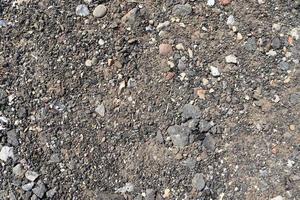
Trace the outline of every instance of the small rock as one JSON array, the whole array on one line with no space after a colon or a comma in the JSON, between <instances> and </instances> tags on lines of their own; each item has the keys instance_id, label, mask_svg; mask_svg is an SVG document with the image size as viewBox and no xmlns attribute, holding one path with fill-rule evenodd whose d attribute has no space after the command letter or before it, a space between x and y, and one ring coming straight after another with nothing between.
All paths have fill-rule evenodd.
<instances>
[{"instance_id":1,"label":"small rock","mask_svg":"<svg viewBox=\"0 0 300 200\"><path fill-rule=\"evenodd\" d=\"M275 51L271 49L271 50L266 53L266 55L271 56L276 56L277 55L276 51Z\"/></svg>"},{"instance_id":2,"label":"small rock","mask_svg":"<svg viewBox=\"0 0 300 200\"><path fill-rule=\"evenodd\" d=\"M103 103L99 105L98 105L95 110L96 114L97 113L102 117L106 116L105 115L105 108Z\"/></svg>"},{"instance_id":3,"label":"small rock","mask_svg":"<svg viewBox=\"0 0 300 200\"><path fill-rule=\"evenodd\" d=\"M164 143L164 139L162 133L161 135L161 131L158 131L156 135L156 139L159 143L163 144L161 143Z\"/></svg>"},{"instance_id":4,"label":"small rock","mask_svg":"<svg viewBox=\"0 0 300 200\"><path fill-rule=\"evenodd\" d=\"M185 49L182 43L177 44L175 47L177 50L184 50Z\"/></svg>"},{"instance_id":5,"label":"small rock","mask_svg":"<svg viewBox=\"0 0 300 200\"><path fill-rule=\"evenodd\" d=\"M85 61L85 65L88 67L91 67L92 65L92 60L88 59Z\"/></svg>"},{"instance_id":6,"label":"small rock","mask_svg":"<svg viewBox=\"0 0 300 200\"><path fill-rule=\"evenodd\" d=\"M193 119L197 119L201 117L201 115L199 107L195 106L191 104L185 104L182 109L182 118L185 120Z\"/></svg>"},{"instance_id":7,"label":"small rock","mask_svg":"<svg viewBox=\"0 0 300 200\"><path fill-rule=\"evenodd\" d=\"M56 188L52 188L54 189L51 189L46 192L46 196L49 198L51 198L55 195L56 191L57 193Z\"/></svg>"},{"instance_id":8,"label":"small rock","mask_svg":"<svg viewBox=\"0 0 300 200\"><path fill-rule=\"evenodd\" d=\"M59 154L55 153L57 154L52 154L50 157L50 158L48 162L51 163L56 163L60 162L60 159Z\"/></svg>"},{"instance_id":9,"label":"small rock","mask_svg":"<svg viewBox=\"0 0 300 200\"><path fill-rule=\"evenodd\" d=\"M232 0L219 0L220 4L224 6L226 6L230 4Z\"/></svg>"},{"instance_id":10,"label":"small rock","mask_svg":"<svg viewBox=\"0 0 300 200\"><path fill-rule=\"evenodd\" d=\"M127 88L133 88L137 86L136 80L133 78L129 78L127 84Z\"/></svg>"},{"instance_id":11,"label":"small rock","mask_svg":"<svg viewBox=\"0 0 300 200\"><path fill-rule=\"evenodd\" d=\"M102 46L105 44L105 41L102 39L99 39L98 43L101 47Z\"/></svg>"},{"instance_id":12,"label":"small rock","mask_svg":"<svg viewBox=\"0 0 300 200\"><path fill-rule=\"evenodd\" d=\"M29 182L31 183L28 183L24 185L21 187L24 191L28 191L32 190L33 187L35 183L33 182Z\"/></svg>"},{"instance_id":13,"label":"small rock","mask_svg":"<svg viewBox=\"0 0 300 200\"><path fill-rule=\"evenodd\" d=\"M235 21L234 16L232 15L230 15L227 20L227 25L232 26L234 25Z\"/></svg>"},{"instance_id":14,"label":"small rock","mask_svg":"<svg viewBox=\"0 0 300 200\"><path fill-rule=\"evenodd\" d=\"M252 37L248 38L248 39L245 45L246 50L251 51L255 51L257 48L256 41L255 37Z\"/></svg>"},{"instance_id":15,"label":"small rock","mask_svg":"<svg viewBox=\"0 0 300 200\"><path fill-rule=\"evenodd\" d=\"M290 124L292 125L289 125L289 129L292 131L295 131L296 128L294 124Z\"/></svg>"},{"instance_id":16,"label":"small rock","mask_svg":"<svg viewBox=\"0 0 300 200\"><path fill-rule=\"evenodd\" d=\"M76 15L84 17L89 15L90 14L89 11L88 7L86 5L82 4L80 6L79 4L76 8Z\"/></svg>"},{"instance_id":17,"label":"small rock","mask_svg":"<svg viewBox=\"0 0 300 200\"><path fill-rule=\"evenodd\" d=\"M25 174L26 179L27 179L32 182L36 180L39 176L40 175L36 172L32 171L27 171Z\"/></svg>"},{"instance_id":18,"label":"small rock","mask_svg":"<svg viewBox=\"0 0 300 200\"><path fill-rule=\"evenodd\" d=\"M39 198L38 199L37 195L33 194L30 199L31 200L38 200Z\"/></svg>"},{"instance_id":19,"label":"small rock","mask_svg":"<svg viewBox=\"0 0 300 200\"><path fill-rule=\"evenodd\" d=\"M7 22L4 20L0 20L0 28L5 27L7 26Z\"/></svg>"},{"instance_id":20,"label":"small rock","mask_svg":"<svg viewBox=\"0 0 300 200\"><path fill-rule=\"evenodd\" d=\"M159 31L166 27L170 25L170 21L166 21L162 23L159 23L157 27L155 28Z\"/></svg>"},{"instance_id":21,"label":"small rock","mask_svg":"<svg viewBox=\"0 0 300 200\"><path fill-rule=\"evenodd\" d=\"M42 198L46 192L47 190L43 182L39 180L37 184L32 190L33 193L40 198Z\"/></svg>"},{"instance_id":22,"label":"small rock","mask_svg":"<svg viewBox=\"0 0 300 200\"><path fill-rule=\"evenodd\" d=\"M242 37L241 33L237 33L237 40L240 41L243 39L243 35Z\"/></svg>"},{"instance_id":23,"label":"small rock","mask_svg":"<svg viewBox=\"0 0 300 200\"><path fill-rule=\"evenodd\" d=\"M14 156L13 151L13 147L3 146L0 152L0 160L3 160L5 162L9 159L7 158L12 158L13 160Z\"/></svg>"},{"instance_id":24,"label":"small rock","mask_svg":"<svg viewBox=\"0 0 300 200\"><path fill-rule=\"evenodd\" d=\"M178 4L174 6L172 10L172 12L174 15L183 17L188 15L191 14L192 10L192 8L190 4Z\"/></svg>"},{"instance_id":25,"label":"small rock","mask_svg":"<svg viewBox=\"0 0 300 200\"><path fill-rule=\"evenodd\" d=\"M271 45L273 48L274 49L280 49L281 45L281 42L279 38L277 37L275 37L272 41Z\"/></svg>"},{"instance_id":26,"label":"small rock","mask_svg":"<svg viewBox=\"0 0 300 200\"><path fill-rule=\"evenodd\" d=\"M219 69L217 67L211 66L210 67L211 75L215 77L219 77L220 75Z\"/></svg>"},{"instance_id":27,"label":"small rock","mask_svg":"<svg viewBox=\"0 0 300 200\"><path fill-rule=\"evenodd\" d=\"M107 7L104 5L99 5L94 9L93 14L94 17L98 17L101 18L105 16L107 12Z\"/></svg>"},{"instance_id":28,"label":"small rock","mask_svg":"<svg viewBox=\"0 0 300 200\"><path fill-rule=\"evenodd\" d=\"M16 131L15 130L11 130L7 132L7 142L12 145L15 146L17 146L19 143L17 137Z\"/></svg>"},{"instance_id":29,"label":"small rock","mask_svg":"<svg viewBox=\"0 0 300 200\"><path fill-rule=\"evenodd\" d=\"M277 196L269 200L284 200L284 198L283 197L279 195L280 196Z\"/></svg>"},{"instance_id":30,"label":"small rock","mask_svg":"<svg viewBox=\"0 0 300 200\"><path fill-rule=\"evenodd\" d=\"M281 70L286 71L290 69L290 67L289 63L288 63L285 61L281 61L278 65Z\"/></svg>"},{"instance_id":31,"label":"small rock","mask_svg":"<svg viewBox=\"0 0 300 200\"><path fill-rule=\"evenodd\" d=\"M151 189L146 189L145 196L145 200L155 200L156 192L155 190Z\"/></svg>"},{"instance_id":32,"label":"small rock","mask_svg":"<svg viewBox=\"0 0 300 200\"><path fill-rule=\"evenodd\" d=\"M289 35L296 40L300 39L300 27L296 28L294 28L290 31Z\"/></svg>"},{"instance_id":33,"label":"small rock","mask_svg":"<svg viewBox=\"0 0 300 200\"><path fill-rule=\"evenodd\" d=\"M205 182L204 178L202 174L197 173L192 180L192 186L199 191L202 191L203 190L205 186Z\"/></svg>"},{"instance_id":34,"label":"small rock","mask_svg":"<svg viewBox=\"0 0 300 200\"><path fill-rule=\"evenodd\" d=\"M200 120L199 124L198 125L198 129L200 133L207 133L213 126L213 124L205 120Z\"/></svg>"},{"instance_id":35,"label":"small rock","mask_svg":"<svg viewBox=\"0 0 300 200\"><path fill-rule=\"evenodd\" d=\"M230 63L237 64L237 60L236 56L232 55L229 55L225 57L226 63Z\"/></svg>"},{"instance_id":36,"label":"small rock","mask_svg":"<svg viewBox=\"0 0 300 200\"><path fill-rule=\"evenodd\" d=\"M280 24L276 24L276 23L272 25L272 30L275 31L280 31L281 29L281 25Z\"/></svg>"},{"instance_id":37,"label":"small rock","mask_svg":"<svg viewBox=\"0 0 300 200\"><path fill-rule=\"evenodd\" d=\"M163 56L169 56L172 52L172 46L168 44L160 44L159 47L159 54Z\"/></svg>"},{"instance_id":38,"label":"small rock","mask_svg":"<svg viewBox=\"0 0 300 200\"><path fill-rule=\"evenodd\" d=\"M206 149L210 151L214 151L215 149L216 142L214 138L209 134L208 133L203 141L203 145Z\"/></svg>"},{"instance_id":39,"label":"small rock","mask_svg":"<svg viewBox=\"0 0 300 200\"><path fill-rule=\"evenodd\" d=\"M189 168L191 170L193 170L195 168L197 161L195 159L191 158L187 158L186 160L182 161L182 165Z\"/></svg>"},{"instance_id":40,"label":"small rock","mask_svg":"<svg viewBox=\"0 0 300 200\"><path fill-rule=\"evenodd\" d=\"M135 23L138 11L138 8L134 8L131 10L121 18L121 21L126 24L131 25Z\"/></svg>"},{"instance_id":41,"label":"small rock","mask_svg":"<svg viewBox=\"0 0 300 200\"><path fill-rule=\"evenodd\" d=\"M265 0L258 0L259 5L260 4L264 4L265 2Z\"/></svg>"},{"instance_id":42,"label":"small rock","mask_svg":"<svg viewBox=\"0 0 300 200\"><path fill-rule=\"evenodd\" d=\"M90 4L92 3L92 0L84 0L85 3Z\"/></svg>"},{"instance_id":43,"label":"small rock","mask_svg":"<svg viewBox=\"0 0 300 200\"><path fill-rule=\"evenodd\" d=\"M179 147L183 147L187 145L188 145L189 141L189 135L191 134L191 130L187 127L176 125L172 126L170 126L167 130L167 131L171 138L174 145Z\"/></svg>"},{"instance_id":44,"label":"small rock","mask_svg":"<svg viewBox=\"0 0 300 200\"><path fill-rule=\"evenodd\" d=\"M133 184L129 182L130 183L126 183L124 187L118 188L116 191L116 193L120 193L133 192L134 190L134 185Z\"/></svg>"},{"instance_id":45,"label":"small rock","mask_svg":"<svg viewBox=\"0 0 300 200\"><path fill-rule=\"evenodd\" d=\"M13 166L13 170L12 170L14 175L17 177L23 177L24 173L24 170L21 164L17 164L14 168Z\"/></svg>"},{"instance_id":46,"label":"small rock","mask_svg":"<svg viewBox=\"0 0 300 200\"><path fill-rule=\"evenodd\" d=\"M289 100L292 105L295 105L300 103L300 92L296 92L292 94L291 93Z\"/></svg>"},{"instance_id":47,"label":"small rock","mask_svg":"<svg viewBox=\"0 0 300 200\"><path fill-rule=\"evenodd\" d=\"M207 3L208 6L214 6L215 4L215 0L208 0Z\"/></svg>"},{"instance_id":48,"label":"small rock","mask_svg":"<svg viewBox=\"0 0 300 200\"><path fill-rule=\"evenodd\" d=\"M178 65L177 66L180 71L184 71L187 67L186 63L180 59L178 62Z\"/></svg>"}]
</instances>

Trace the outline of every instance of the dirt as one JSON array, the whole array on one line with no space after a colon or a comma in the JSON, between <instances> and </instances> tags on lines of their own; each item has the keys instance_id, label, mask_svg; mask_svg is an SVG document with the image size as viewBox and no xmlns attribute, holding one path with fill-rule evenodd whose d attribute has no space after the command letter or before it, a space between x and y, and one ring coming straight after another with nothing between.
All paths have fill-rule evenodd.
<instances>
[{"instance_id":1,"label":"dirt","mask_svg":"<svg viewBox=\"0 0 300 200\"><path fill-rule=\"evenodd\" d=\"M113 0L109 1L55 1L47 0L35 1L26 0L18 1L2 0L0 5L0 30L0 152L3 147L12 147L14 156L0 162L0 199L145 199L149 200L168 199L274 199L300 199L300 123L300 63L300 12L299 1L292 0L282 1L218 1L212 6L208 6L206 1ZM199 125L190 131L188 144L181 147L174 144L173 138L167 131L171 125L187 126L193 120L200 120ZM26 191L21 187L31 182L23 175L28 169L39 174L32 189ZM204 176L205 188L200 190L192 186L192 179L199 173ZM197 115L187 119L183 113L185 104L194 104ZM101 3L108 8L104 17L93 17L93 11ZM86 16L76 16L76 7L80 4L86 4L90 13ZM159 44L170 44L173 50L160 55ZM238 63L225 63L227 55L235 55ZM176 4L185 5L183 13L173 12ZM12 170L20 163L23 171L17 176ZM230 15L234 15L234 25L228 25L226 21ZM36 192L42 182L46 189L41 195ZM216 67L220 75L211 73L211 66ZM167 21L167 26L157 29L158 25ZM206 130L200 128L200 123L210 127ZM271 56L273 50L277 55ZM192 9L190 13L188 3Z\"/></svg>"}]
</instances>

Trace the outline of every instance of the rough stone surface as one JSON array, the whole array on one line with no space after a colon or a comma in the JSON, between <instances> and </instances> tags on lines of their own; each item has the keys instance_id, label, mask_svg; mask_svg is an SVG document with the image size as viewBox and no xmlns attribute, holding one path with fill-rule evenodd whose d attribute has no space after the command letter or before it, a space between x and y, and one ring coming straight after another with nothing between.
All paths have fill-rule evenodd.
<instances>
[{"instance_id":1,"label":"rough stone surface","mask_svg":"<svg viewBox=\"0 0 300 200\"><path fill-rule=\"evenodd\" d=\"M171 138L174 145L179 147L183 147L189 144L189 135L191 134L191 130L188 128L183 126L175 125L174 126L170 126L167 130L167 131Z\"/></svg>"}]
</instances>

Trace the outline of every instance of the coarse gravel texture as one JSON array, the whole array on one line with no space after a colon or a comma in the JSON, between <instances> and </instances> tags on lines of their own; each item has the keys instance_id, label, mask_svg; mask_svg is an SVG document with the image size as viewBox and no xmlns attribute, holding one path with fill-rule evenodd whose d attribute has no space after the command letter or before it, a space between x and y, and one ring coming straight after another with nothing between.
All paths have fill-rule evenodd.
<instances>
[{"instance_id":1,"label":"coarse gravel texture","mask_svg":"<svg viewBox=\"0 0 300 200\"><path fill-rule=\"evenodd\" d=\"M249 1L227 0L212 1L208 0L86 0L82 1L26 0L0 0L0 199L98 199L103 200L220 199L251 199L295 200L300 199L300 34L300 0L253 0Z\"/></svg>"}]
</instances>

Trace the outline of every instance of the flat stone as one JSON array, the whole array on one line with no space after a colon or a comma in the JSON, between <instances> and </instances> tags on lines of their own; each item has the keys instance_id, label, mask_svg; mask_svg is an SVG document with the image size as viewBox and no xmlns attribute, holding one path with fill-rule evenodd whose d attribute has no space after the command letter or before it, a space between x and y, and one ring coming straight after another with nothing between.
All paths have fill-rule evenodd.
<instances>
[{"instance_id":1,"label":"flat stone","mask_svg":"<svg viewBox=\"0 0 300 200\"><path fill-rule=\"evenodd\" d=\"M20 188L22 188L22 190L27 191L33 190L32 189L35 183L33 182L29 182L31 183L28 183L24 185Z\"/></svg>"},{"instance_id":2,"label":"flat stone","mask_svg":"<svg viewBox=\"0 0 300 200\"><path fill-rule=\"evenodd\" d=\"M15 130L11 130L7 132L7 142L12 145L15 146L17 146L19 143L17 137L16 131Z\"/></svg>"},{"instance_id":3,"label":"flat stone","mask_svg":"<svg viewBox=\"0 0 300 200\"><path fill-rule=\"evenodd\" d=\"M93 14L93 16L98 17L100 18L105 16L107 12L107 7L104 5L99 5L94 9Z\"/></svg>"},{"instance_id":4,"label":"flat stone","mask_svg":"<svg viewBox=\"0 0 300 200\"><path fill-rule=\"evenodd\" d=\"M191 104L185 104L182 109L181 112L183 113L181 114L183 119L185 120L192 119L197 119L201 117L201 115L199 107Z\"/></svg>"},{"instance_id":5,"label":"flat stone","mask_svg":"<svg viewBox=\"0 0 300 200\"><path fill-rule=\"evenodd\" d=\"M192 186L199 191L202 191L203 190L205 186L205 182L204 178L202 174L197 173L192 180Z\"/></svg>"},{"instance_id":6,"label":"flat stone","mask_svg":"<svg viewBox=\"0 0 300 200\"><path fill-rule=\"evenodd\" d=\"M0 160L3 160L5 162L9 159L7 158L12 158L13 160L14 156L13 151L13 147L3 146L0 152Z\"/></svg>"},{"instance_id":7,"label":"flat stone","mask_svg":"<svg viewBox=\"0 0 300 200\"><path fill-rule=\"evenodd\" d=\"M27 171L25 174L26 179L28 179L28 180L33 182L34 181L39 177L39 174L37 172L31 171Z\"/></svg>"},{"instance_id":8,"label":"flat stone","mask_svg":"<svg viewBox=\"0 0 300 200\"><path fill-rule=\"evenodd\" d=\"M99 105L98 105L95 110L96 114L97 113L102 117L106 116L105 115L105 107L103 103Z\"/></svg>"},{"instance_id":9,"label":"flat stone","mask_svg":"<svg viewBox=\"0 0 300 200\"><path fill-rule=\"evenodd\" d=\"M172 46L169 44L160 44L159 47L159 54L163 56L169 56L172 52Z\"/></svg>"},{"instance_id":10,"label":"flat stone","mask_svg":"<svg viewBox=\"0 0 300 200\"><path fill-rule=\"evenodd\" d=\"M76 15L84 17L89 15L90 14L89 10L87 6L83 4L79 5L76 7Z\"/></svg>"},{"instance_id":11,"label":"flat stone","mask_svg":"<svg viewBox=\"0 0 300 200\"><path fill-rule=\"evenodd\" d=\"M192 8L190 4L178 4L174 6L172 10L172 12L174 15L183 17L191 14L192 10Z\"/></svg>"},{"instance_id":12,"label":"flat stone","mask_svg":"<svg viewBox=\"0 0 300 200\"><path fill-rule=\"evenodd\" d=\"M167 130L168 134L169 134L174 145L179 147L183 147L189 144L189 135L191 134L191 130L187 127L183 126L175 125L174 126L170 126Z\"/></svg>"},{"instance_id":13,"label":"flat stone","mask_svg":"<svg viewBox=\"0 0 300 200\"><path fill-rule=\"evenodd\" d=\"M40 198L42 198L46 192L47 190L43 182L39 180L37 184L32 190L33 193Z\"/></svg>"},{"instance_id":14,"label":"flat stone","mask_svg":"<svg viewBox=\"0 0 300 200\"><path fill-rule=\"evenodd\" d=\"M234 55L229 55L225 57L226 63L230 63L237 64L238 60L237 62L237 57Z\"/></svg>"},{"instance_id":15,"label":"flat stone","mask_svg":"<svg viewBox=\"0 0 300 200\"><path fill-rule=\"evenodd\" d=\"M186 63L180 59L178 62L177 68L181 71L184 71L187 67Z\"/></svg>"}]
</instances>

